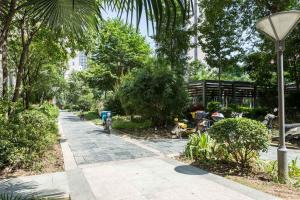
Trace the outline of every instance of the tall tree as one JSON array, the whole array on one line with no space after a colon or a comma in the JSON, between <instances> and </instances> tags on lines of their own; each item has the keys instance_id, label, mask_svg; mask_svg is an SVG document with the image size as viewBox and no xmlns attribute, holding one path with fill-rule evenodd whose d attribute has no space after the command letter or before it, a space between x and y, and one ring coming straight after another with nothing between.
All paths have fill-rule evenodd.
<instances>
[{"instance_id":1,"label":"tall tree","mask_svg":"<svg viewBox=\"0 0 300 200\"><path fill-rule=\"evenodd\" d=\"M173 26L174 27L170 27L167 19L163 20L161 27L161 31L152 38L155 40L156 46L155 50L158 58L161 62L166 62L167 65L170 65L172 70L176 71L177 75L182 77L185 73L185 69L188 63L188 51L191 46L190 42L191 40L191 36L195 34L194 28L188 23L182 23L180 17L175 19ZM180 13L177 14L180 16Z\"/></svg>"},{"instance_id":2,"label":"tall tree","mask_svg":"<svg viewBox=\"0 0 300 200\"><path fill-rule=\"evenodd\" d=\"M98 36L97 34L95 49L92 52L92 58L95 63L97 63L99 67L104 67L108 70L114 75L120 78L123 75L127 73L132 69L142 67L146 62L149 57L150 53L150 47L146 42L144 37L134 29L129 26L118 20L109 20L101 23Z\"/></svg>"},{"instance_id":3,"label":"tall tree","mask_svg":"<svg viewBox=\"0 0 300 200\"><path fill-rule=\"evenodd\" d=\"M237 66L240 55L242 55L243 51L241 47L241 41L243 30L241 23L242 19L240 15L240 11L242 8L241 4L234 0L202 0L199 5L200 9L199 28L200 35L199 40L202 50L205 54L205 61L210 67L218 69L219 91L219 100L221 100L221 76L222 72L226 72L227 69Z\"/></svg>"},{"instance_id":4,"label":"tall tree","mask_svg":"<svg viewBox=\"0 0 300 200\"><path fill-rule=\"evenodd\" d=\"M132 17L135 15L137 24L139 24L141 17L144 11L146 18L154 22L158 22L157 29L159 29L161 21L166 18L170 19L176 17L176 12L173 12L174 8L177 3L182 14L182 20L187 20L190 13L191 7L191 1L173 0L166 0L158 2L157 1L139 0L138 1L134 0L107 0L103 1L93 0L0 0L0 48L9 33L12 21L16 14L20 9L29 8L30 10L31 16L40 18L43 23L55 28L65 26L70 27L78 31L91 25L95 14L101 15L98 9L99 7L104 8L111 8L118 11L121 14L125 12ZM75 23L76 21L81 23Z\"/></svg>"}]
</instances>

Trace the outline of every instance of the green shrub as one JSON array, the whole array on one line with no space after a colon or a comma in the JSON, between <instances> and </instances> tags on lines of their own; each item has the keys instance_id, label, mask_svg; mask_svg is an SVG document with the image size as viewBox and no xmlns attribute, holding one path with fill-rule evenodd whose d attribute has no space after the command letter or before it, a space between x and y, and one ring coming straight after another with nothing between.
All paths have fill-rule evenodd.
<instances>
[{"instance_id":1,"label":"green shrub","mask_svg":"<svg viewBox=\"0 0 300 200\"><path fill-rule=\"evenodd\" d=\"M212 150L214 145L214 143L211 139L207 134L201 134L201 136L200 136L197 134L193 134L189 136L188 142L185 149L185 153L186 157L197 160L206 160L210 158L212 154Z\"/></svg>"},{"instance_id":2,"label":"green shrub","mask_svg":"<svg viewBox=\"0 0 300 200\"><path fill-rule=\"evenodd\" d=\"M122 129L132 130L141 129L145 129L150 128L151 124L151 121L148 120L139 122L133 122L128 119L126 119L118 117L114 117L112 123L112 128L121 130Z\"/></svg>"},{"instance_id":3,"label":"green shrub","mask_svg":"<svg viewBox=\"0 0 300 200\"><path fill-rule=\"evenodd\" d=\"M184 81L176 76L175 72L164 66L158 67L149 67L138 70L131 75L128 75L122 79L121 83L118 89L118 93L122 106L128 115L138 114L152 121L153 125L162 126L174 117L181 114L187 105L188 99L188 95L185 86Z\"/></svg>"},{"instance_id":4,"label":"green shrub","mask_svg":"<svg viewBox=\"0 0 300 200\"><path fill-rule=\"evenodd\" d=\"M44 103L37 109L46 115L50 118L53 119L57 119L59 115L59 108L56 106L47 102L48 103Z\"/></svg>"},{"instance_id":5,"label":"green shrub","mask_svg":"<svg viewBox=\"0 0 300 200\"><path fill-rule=\"evenodd\" d=\"M242 112L244 113L244 117L246 117L251 119L255 119L262 120L267 113L269 111L265 108L258 108L242 107L238 107L237 113L238 112Z\"/></svg>"},{"instance_id":6,"label":"green shrub","mask_svg":"<svg viewBox=\"0 0 300 200\"><path fill-rule=\"evenodd\" d=\"M299 102L300 96L300 92L295 92L297 93L294 93L287 95L286 100L286 106L290 108L297 108L295 109L300 110L300 100Z\"/></svg>"},{"instance_id":7,"label":"green shrub","mask_svg":"<svg viewBox=\"0 0 300 200\"><path fill-rule=\"evenodd\" d=\"M27 167L32 165L36 159L40 158L41 155L51 146L56 142L57 138L57 125L54 119L52 119L38 110L28 110L19 113L11 117L11 119L6 122L5 126L1 125L0 140L0 169L6 166L17 167Z\"/></svg>"},{"instance_id":8,"label":"green shrub","mask_svg":"<svg viewBox=\"0 0 300 200\"><path fill-rule=\"evenodd\" d=\"M215 123L208 132L214 140L219 144L223 144L227 151L238 164L243 168L249 166L251 159L256 157L260 151L267 151L269 144L269 137L267 128L260 122L253 120L245 118L228 118Z\"/></svg>"},{"instance_id":9,"label":"green shrub","mask_svg":"<svg viewBox=\"0 0 300 200\"><path fill-rule=\"evenodd\" d=\"M80 96L78 102L78 104L77 105L73 107L73 109L78 110L88 111L91 110L92 106L95 102L94 101L94 97L92 93L88 93L88 94Z\"/></svg>"},{"instance_id":10,"label":"green shrub","mask_svg":"<svg viewBox=\"0 0 300 200\"><path fill-rule=\"evenodd\" d=\"M113 94L109 94L107 98L104 102L104 110L107 110L112 112L113 114L118 115L124 115L125 113L124 108L123 110L122 105L117 93L111 93Z\"/></svg>"},{"instance_id":11,"label":"green shrub","mask_svg":"<svg viewBox=\"0 0 300 200\"><path fill-rule=\"evenodd\" d=\"M277 182L278 182L278 163L277 161L269 160L262 160L258 159L256 163L260 170L268 175L269 175L272 180L272 181Z\"/></svg>"},{"instance_id":12,"label":"green shrub","mask_svg":"<svg viewBox=\"0 0 300 200\"><path fill-rule=\"evenodd\" d=\"M217 101L212 101L208 103L207 106L207 111L211 112L220 111L222 107L221 103Z\"/></svg>"},{"instance_id":13,"label":"green shrub","mask_svg":"<svg viewBox=\"0 0 300 200\"><path fill-rule=\"evenodd\" d=\"M189 137L188 142L185 148L185 156L193 160L204 160L208 161L219 160L225 160L228 156L226 150L225 152L222 144L220 144L216 143L214 139L213 139L206 133L200 135L198 134L191 134Z\"/></svg>"}]
</instances>

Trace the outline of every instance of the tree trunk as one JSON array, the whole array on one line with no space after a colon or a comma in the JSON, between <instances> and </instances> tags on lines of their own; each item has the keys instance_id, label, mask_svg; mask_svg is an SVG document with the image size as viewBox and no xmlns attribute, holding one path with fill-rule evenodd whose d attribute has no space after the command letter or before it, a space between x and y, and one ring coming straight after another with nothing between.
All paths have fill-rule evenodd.
<instances>
[{"instance_id":1,"label":"tree trunk","mask_svg":"<svg viewBox=\"0 0 300 200\"><path fill-rule=\"evenodd\" d=\"M27 57L29 49L30 41L23 46L23 49L20 58L19 63L17 69L17 73L15 89L12 102L16 102L19 98L20 94L21 85L23 78L24 70L24 66L26 62Z\"/></svg>"},{"instance_id":2,"label":"tree trunk","mask_svg":"<svg viewBox=\"0 0 300 200\"><path fill-rule=\"evenodd\" d=\"M7 14L8 15L4 16L4 20L2 26L2 28L0 30L0 49L2 46L6 41L9 31L10 26L13 18L16 12L16 1L18 0L11 0L9 5L9 9Z\"/></svg>"},{"instance_id":3,"label":"tree trunk","mask_svg":"<svg viewBox=\"0 0 300 200\"><path fill-rule=\"evenodd\" d=\"M219 98L218 96L219 102L223 103L222 102L222 97L221 82L221 67L219 64L218 75L218 84L219 96L218 94Z\"/></svg>"},{"instance_id":4,"label":"tree trunk","mask_svg":"<svg viewBox=\"0 0 300 200\"><path fill-rule=\"evenodd\" d=\"M3 87L2 96L5 98L7 96L8 90L8 61L7 63L8 59L7 44L7 42L4 42L2 46L2 69L3 81L2 85Z\"/></svg>"},{"instance_id":5,"label":"tree trunk","mask_svg":"<svg viewBox=\"0 0 300 200\"><path fill-rule=\"evenodd\" d=\"M296 90L298 94L300 92L300 88L298 87L300 87L299 83L300 85L300 80L298 74L297 66L297 62L295 60L294 65L294 70L295 78Z\"/></svg>"}]
</instances>

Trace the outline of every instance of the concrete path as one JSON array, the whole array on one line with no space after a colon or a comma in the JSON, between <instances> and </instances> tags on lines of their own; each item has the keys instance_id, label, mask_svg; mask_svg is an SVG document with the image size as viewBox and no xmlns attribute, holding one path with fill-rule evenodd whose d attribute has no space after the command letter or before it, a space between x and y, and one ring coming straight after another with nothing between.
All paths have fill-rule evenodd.
<instances>
[{"instance_id":1,"label":"concrete path","mask_svg":"<svg viewBox=\"0 0 300 200\"><path fill-rule=\"evenodd\" d=\"M9 179L4 180L0 181L0 194L7 194L15 196L30 197L34 196L35 197L42 197L44 198L51 197L51 199L69 199L69 191L67 177L65 172L58 172L56 173L52 173L40 175L21 177Z\"/></svg>"},{"instance_id":2,"label":"concrete path","mask_svg":"<svg viewBox=\"0 0 300 200\"><path fill-rule=\"evenodd\" d=\"M278 199L274 197L239 184L207 172L165 157L166 154L175 152L173 142L169 141L139 141L133 140L116 135L108 135L104 133L102 129L88 122L80 121L77 117L70 113L62 112L60 116L61 129L65 138L63 152L66 166L72 200L93 200L97 199L102 200L192 200L200 199L211 200L217 199L228 200L260 200ZM174 146L178 146L177 142Z\"/></svg>"},{"instance_id":3,"label":"concrete path","mask_svg":"<svg viewBox=\"0 0 300 200\"><path fill-rule=\"evenodd\" d=\"M132 159L136 158L154 156L153 153L138 146L132 144L126 141L118 136L111 134L110 135L104 132L103 129L85 121L80 120L78 117L70 113L62 112L60 116L60 122L64 137L66 138L69 146L72 152L77 165L88 164L111 161L120 160Z\"/></svg>"}]
</instances>

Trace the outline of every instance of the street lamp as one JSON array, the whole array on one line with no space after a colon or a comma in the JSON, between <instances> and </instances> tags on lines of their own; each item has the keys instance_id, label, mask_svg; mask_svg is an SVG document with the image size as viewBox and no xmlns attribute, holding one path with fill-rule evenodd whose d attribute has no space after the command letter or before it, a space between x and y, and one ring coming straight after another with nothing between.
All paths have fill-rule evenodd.
<instances>
[{"instance_id":1,"label":"street lamp","mask_svg":"<svg viewBox=\"0 0 300 200\"><path fill-rule=\"evenodd\" d=\"M288 35L296 26L299 22L300 18L300 11L284 11L286 12L281 12L270 15L263 18L256 23L256 28L264 33L275 41L275 45L277 54L278 78L278 96L279 118L279 124L280 144L277 151L278 167L278 174L279 180L285 182L288 178L288 170L287 151L285 143L285 119L284 96L284 87L283 62L284 40Z\"/></svg>"}]
</instances>

